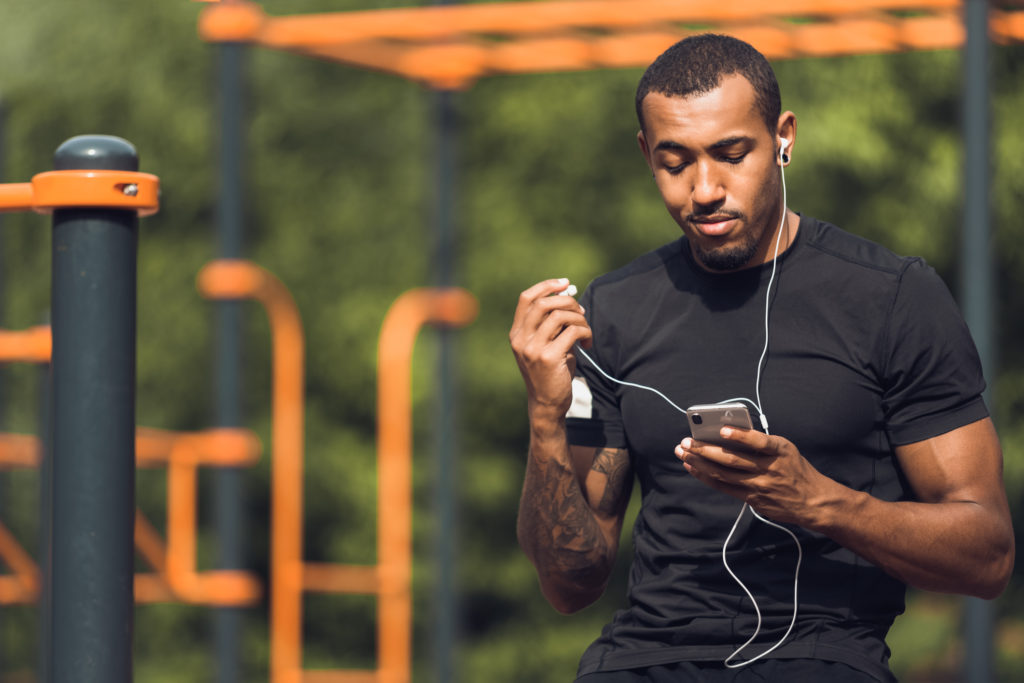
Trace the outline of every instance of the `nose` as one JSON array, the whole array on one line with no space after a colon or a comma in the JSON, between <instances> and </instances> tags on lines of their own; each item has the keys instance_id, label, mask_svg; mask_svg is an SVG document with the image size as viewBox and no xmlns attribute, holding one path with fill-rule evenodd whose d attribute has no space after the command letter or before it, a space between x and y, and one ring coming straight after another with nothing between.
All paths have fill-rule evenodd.
<instances>
[{"instance_id":1,"label":"nose","mask_svg":"<svg viewBox=\"0 0 1024 683\"><path fill-rule=\"evenodd\" d=\"M716 172L715 165L708 160L700 160L694 164L695 172L692 190L692 199L695 204L706 205L711 205L722 202L725 198L725 189L720 174Z\"/></svg>"}]
</instances>

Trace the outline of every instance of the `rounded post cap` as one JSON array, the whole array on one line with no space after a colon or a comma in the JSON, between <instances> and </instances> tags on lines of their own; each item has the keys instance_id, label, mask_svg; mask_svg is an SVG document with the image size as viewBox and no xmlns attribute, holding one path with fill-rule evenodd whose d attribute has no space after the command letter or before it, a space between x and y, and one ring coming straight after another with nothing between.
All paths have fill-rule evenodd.
<instances>
[{"instance_id":1,"label":"rounded post cap","mask_svg":"<svg viewBox=\"0 0 1024 683\"><path fill-rule=\"evenodd\" d=\"M138 171L138 157L135 147L128 141L118 137L106 135L80 135L68 139L57 148L54 155L54 170L111 170Z\"/></svg>"}]
</instances>

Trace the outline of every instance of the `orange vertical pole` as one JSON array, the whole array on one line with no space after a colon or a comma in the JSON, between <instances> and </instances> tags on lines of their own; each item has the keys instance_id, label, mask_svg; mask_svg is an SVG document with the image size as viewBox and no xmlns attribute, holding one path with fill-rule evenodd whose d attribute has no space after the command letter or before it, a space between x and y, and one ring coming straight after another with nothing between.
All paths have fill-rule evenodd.
<instances>
[{"instance_id":1,"label":"orange vertical pole","mask_svg":"<svg viewBox=\"0 0 1024 683\"><path fill-rule=\"evenodd\" d=\"M411 676L411 635L412 613L411 601L412 553L412 424L411 369L414 344L418 331L423 324L430 322L456 326L468 324L476 315L477 307L475 298L463 289L414 289L403 294L392 304L382 326L378 354L378 560L379 584L378 619L379 683L409 683Z\"/></svg>"},{"instance_id":2,"label":"orange vertical pole","mask_svg":"<svg viewBox=\"0 0 1024 683\"><path fill-rule=\"evenodd\" d=\"M207 264L198 275L198 288L203 295L215 299L257 299L267 312L272 337L273 395L272 399L271 584L270 596L271 626L270 683L300 683L302 676L302 560L303 486L304 336L297 307L286 287L269 272L248 261L222 258Z\"/></svg>"}]
</instances>

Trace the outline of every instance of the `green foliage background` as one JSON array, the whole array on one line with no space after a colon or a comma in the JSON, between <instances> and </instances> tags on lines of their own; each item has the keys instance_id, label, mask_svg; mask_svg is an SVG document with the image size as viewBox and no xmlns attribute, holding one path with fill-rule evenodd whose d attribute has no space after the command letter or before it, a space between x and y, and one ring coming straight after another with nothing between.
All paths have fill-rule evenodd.
<instances>
[{"instance_id":1,"label":"green foliage background","mask_svg":"<svg viewBox=\"0 0 1024 683\"><path fill-rule=\"evenodd\" d=\"M514 543L514 521L527 439L523 389L505 339L518 292L542 277L565 276L580 284L676 236L677 228L664 211L636 148L632 95L639 69L490 78L459 94L457 281L479 297L480 317L456 336L458 392L458 582L461 635L457 661L461 681L571 681L578 655L622 600L629 549L627 539L614 583L599 603L572 617L560 617L541 599L531 568ZM311 561L374 562L375 355L378 332L388 305L407 288L433 283L434 134L431 91L399 79L281 53L253 49L247 56L246 254L285 281L302 311L307 337L306 555ZM204 428L212 423L212 309L193 289L196 272L215 255L217 49L196 37L199 3L46 0L5 3L0 12L0 96L5 111L3 181L22 182L51 167L52 150L72 135L101 132L128 138L140 152L142 170L161 176L162 211L142 221L139 260L138 418L141 425L181 430ZM788 180L790 206L932 262L957 292L961 205L960 55L940 52L777 62L785 107L798 113L799 131ZM1024 353L1020 346L1024 284L1024 237L1017 215L1024 171L1022 47L995 47L993 54L993 139L996 278L999 286L999 373L992 379L992 403L1006 453L1007 482L1019 526L1024 475ZM414 376L416 431L416 680L432 680L436 524L433 519L436 338L426 331L418 346ZM211 611L197 607L155 604L137 608L135 662L138 683L215 680ZM49 228L45 217L12 213L2 218L0 324L16 330L46 321L49 292ZM914 593L891 638L895 668L906 681L958 680L962 654L958 598ZM369 666L373 660L373 599L315 596L306 600L306 664L311 667ZM255 307L246 309L245 420L269 444L269 346L266 319ZM31 606L0 610L0 679L27 682L35 665L37 619ZM38 430L43 374L35 367L2 368L2 428L23 433ZM267 575L268 454L245 475L247 567ZM1024 671L1020 576L996 605L999 680L1019 680ZM0 482L2 517L29 548L35 550L38 478L34 472L10 472ZM267 680L266 604L244 611L244 676L247 681ZM267 1L270 14L399 6L408 3L347 0ZM161 472L139 471L138 506L162 524L165 483ZM203 473L201 568L212 568L217 540L210 529L212 474Z\"/></svg>"}]
</instances>

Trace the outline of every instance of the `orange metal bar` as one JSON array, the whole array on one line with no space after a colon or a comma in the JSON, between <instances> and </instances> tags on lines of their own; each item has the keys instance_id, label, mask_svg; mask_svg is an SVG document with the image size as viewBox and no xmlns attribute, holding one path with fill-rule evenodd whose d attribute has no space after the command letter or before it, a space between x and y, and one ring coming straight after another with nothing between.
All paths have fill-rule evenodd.
<instances>
[{"instance_id":1,"label":"orange metal bar","mask_svg":"<svg viewBox=\"0 0 1024 683\"><path fill-rule=\"evenodd\" d=\"M23 362L44 364L50 362L52 345L50 327L44 325L29 328L21 331L7 330L0 330L0 362Z\"/></svg>"},{"instance_id":2,"label":"orange metal bar","mask_svg":"<svg viewBox=\"0 0 1024 683\"><path fill-rule=\"evenodd\" d=\"M836 17L875 10L918 11L958 8L961 0L778 0L769 4L759 0L690 0L684 3L677 0L563 0L543 2L500 2L453 6L437 6L372 10L270 17L254 2L218 3L205 8L200 16L199 29L201 37L207 41L244 40L282 49L378 39L425 41L450 39L460 34L540 34L577 28L616 30L670 23L728 22L777 17Z\"/></svg>"},{"instance_id":3,"label":"orange metal bar","mask_svg":"<svg viewBox=\"0 0 1024 683\"><path fill-rule=\"evenodd\" d=\"M31 183L10 183L8 184L0 184L0 212L29 211L33 209L33 189Z\"/></svg>"},{"instance_id":4,"label":"orange metal bar","mask_svg":"<svg viewBox=\"0 0 1024 683\"><path fill-rule=\"evenodd\" d=\"M40 575L37 565L5 525L0 521L0 559L14 574L0 576L0 604L31 603L38 598ZM5 433L0 435L0 468L37 468L41 459L41 449L39 439L31 435Z\"/></svg>"},{"instance_id":5,"label":"orange metal bar","mask_svg":"<svg viewBox=\"0 0 1024 683\"><path fill-rule=\"evenodd\" d=\"M226 259L210 262L200 272L197 279L198 288L204 297L215 299L255 299L264 306L269 320L272 339L273 390L272 405L272 428L271 593L270 597L271 627L270 680L274 683L299 682L302 677L302 611L303 551L302 547L304 430L303 425L304 397L304 336L297 307L286 287L269 272L248 261Z\"/></svg>"},{"instance_id":6,"label":"orange metal bar","mask_svg":"<svg viewBox=\"0 0 1024 683\"><path fill-rule=\"evenodd\" d=\"M203 441L210 437L203 435L189 435L178 438L173 448L168 465L168 482L167 509L168 529L166 567L166 579L173 593L185 602L231 606L240 606L254 604L261 595L260 584L248 572L229 570L196 571L196 549L197 475L198 465L202 459ZM241 460L241 464L248 464L254 459L248 452L243 457L218 455L221 460ZM224 435L213 435L214 442L229 443Z\"/></svg>"},{"instance_id":7,"label":"orange metal bar","mask_svg":"<svg viewBox=\"0 0 1024 683\"><path fill-rule=\"evenodd\" d=\"M139 602L180 601L222 606L251 605L262 595L259 583L251 573L236 571L195 571L195 471L198 466L244 466L253 464L258 458L261 447L258 438L249 430L224 428L189 434L139 427L136 440L137 463L141 468L169 464L168 491L168 515L169 537L166 552L159 534L140 512L136 509L135 535L136 549L157 574L135 574L136 598ZM38 438L32 435L4 433L0 435L0 467L38 468L41 458L41 446ZM7 598L21 601L30 599L18 586L23 584L0 577L0 604ZM13 537L5 541L0 533L0 558L8 559L9 555L5 550L14 547ZM9 551L25 567L27 555L18 554L17 548Z\"/></svg>"},{"instance_id":8,"label":"orange metal bar","mask_svg":"<svg viewBox=\"0 0 1024 683\"><path fill-rule=\"evenodd\" d=\"M37 468L41 461L41 446L38 437L31 435L4 433L0 435L0 468Z\"/></svg>"},{"instance_id":9,"label":"orange metal bar","mask_svg":"<svg viewBox=\"0 0 1024 683\"><path fill-rule=\"evenodd\" d=\"M205 7L198 26L203 38L210 41L244 41L339 61L358 67L384 71L444 89L464 88L480 77L494 74L643 66L672 43L697 31L692 26L729 33L749 41L770 58L815 57L923 49L957 49L964 41L960 0L779 0L770 4L755 0L689 0L554 0L547 2L503 2L269 17L254 1L222 2ZM1001 41L1024 40L1024 11L992 11L992 37Z\"/></svg>"},{"instance_id":10,"label":"orange metal bar","mask_svg":"<svg viewBox=\"0 0 1024 683\"><path fill-rule=\"evenodd\" d=\"M414 344L419 328L428 322L456 326L468 324L476 317L477 305L474 296L461 289L413 289L401 295L389 309L381 329L378 356L378 561L380 594L378 608L379 681L383 683L408 683L411 677L411 581L412 559L412 428L411 367Z\"/></svg>"},{"instance_id":11,"label":"orange metal bar","mask_svg":"<svg viewBox=\"0 0 1024 683\"><path fill-rule=\"evenodd\" d=\"M136 511L134 539L136 548L145 561L154 569L156 573L135 573L134 578L135 601L139 603L169 602L176 599L165 578L166 574L166 556L163 540L157 531L139 510Z\"/></svg>"},{"instance_id":12,"label":"orange metal bar","mask_svg":"<svg viewBox=\"0 0 1024 683\"><path fill-rule=\"evenodd\" d=\"M141 216L152 215L159 210L159 180L157 176L140 172L105 170L62 170L36 174L30 183L19 183L0 187L0 212L32 210L41 213L47 213L59 208L95 207L134 210Z\"/></svg>"},{"instance_id":13,"label":"orange metal bar","mask_svg":"<svg viewBox=\"0 0 1024 683\"><path fill-rule=\"evenodd\" d=\"M34 602L38 597L40 581L38 568L31 556L26 552L6 527L0 522L0 558L14 572L12 576L0 577L0 604L25 603Z\"/></svg>"},{"instance_id":14,"label":"orange metal bar","mask_svg":"<svg viewBox=\"0 0 1024 683\"><path fill-rule=\"evenodd\" d=\"M168 471L167 519L168 533L166 554L158 534L137 511L136 528L136 544L140 552L156 570L164 586L145 584L145 601L175 599L190 603L224 606L241 606L254 604L262 594L260 584L250 572L227 570L196 571L196 542L197 470L200 465L221 466L244 466L253 464L258 458L261 448L258 438L248 430L232 428L211 429L195 433L180 433L141 427L137 433L137 464L141 467L152 467L166 464Z\"/></svg>"},{"instance_id":15,"label":"orange metal bar","mask_svg":"<svg viewBox=\"0 0 1024 683\"><path fill-rule=\"evenodd\" d=\"M379 578L376 566L367 566L314 563L304 563L303 584L305 590L311 592L365 594L376 594L379 590Z\"/></svg>"}]
</instances>

